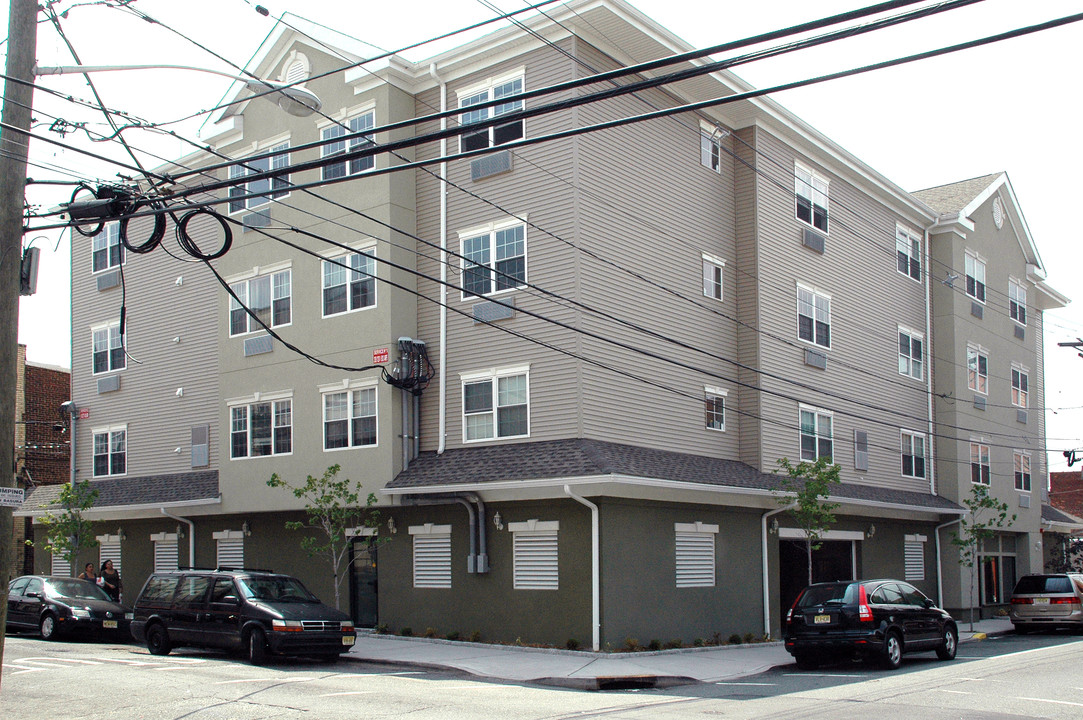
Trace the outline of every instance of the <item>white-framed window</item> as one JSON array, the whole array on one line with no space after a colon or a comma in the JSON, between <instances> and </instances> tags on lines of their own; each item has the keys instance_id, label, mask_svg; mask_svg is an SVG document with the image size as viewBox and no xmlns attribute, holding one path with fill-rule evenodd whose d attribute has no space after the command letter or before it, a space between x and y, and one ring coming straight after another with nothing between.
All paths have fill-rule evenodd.
<instances>
[{"instance_id":1,"label":"white-framed window","mask_svg":"<svg viewBox=\"0 0 1083 720\"><path fill-rule=\"evenodd\" d=\"M723 300L723 288L725 261L719 258L704 253L702 254L703 268L703 295L718 300Z\"/></svg>"},{"instance_id":2,"label":"white-framed window","mask_svg":"<svg viewBox=\"0 0 1083 720\"><path fill-rule=\"evenodd\" d=\"M361 135L347 140L345 136L349 134L365 133L375 127L375 113L373 109L350 118L345 123L329 125L321 130L321 157L325 159L370 147L374 144L371 135ZM366 172L375 166L375 157L372 155L324 165L322 169L322 179L329 180Z\"/></svg>"},{"instance_id":3,"label":"white-framed window","mask_svg":"<svg viewBox=\"0 0 1083 720\"><path fill-rule=\"evenodd\" d=\"M917 234L901 225L897 225L897 271L917 281L921 281L921 241Z\"/></svg>"},{"instance_id":4,"label":"white-framed window","mask_svg":"<svg viewBox=\"0 0 1083 720\"><path fill-rule=\"evenodd\" d=\"M1013 279L1009 279L1009 314L1012 320L1024 326L1027 324L1027 311L1026 307L1027 301L1027 295L1026 288L1020 283Z\"/></svg>"},{"instance_id":5,"label":"white-framed window","mask_svg":"<svg viewBox=\"0 0 1083 720\"><path fill-rule=\"evenodd\" d=\"M902 429L901 437L902 476L921 479L926 477L926 436L921 433L917 433Z\"/></svg>"},{"instance_id":6,"label":"white-framed window","mask_svg":"<svg viewBox=\"0 0 1083 720\"><path fill-rule=\"evenodd\" d=\"M1011 371L1011 401L1012 405L1022 408L1028 408L1029 387L1028 372L1025 367L1013 364Z\"/></svg>"},{"instance_id":7,"label":"white-framed window","mask_svg":"<svg viewBox=\"0 0 1083 720\"><path fill-rule=\"evenodd\" d=\"M1014 456L1015 488L1020 491L1031 492L1031 458L1030 453L1024 451L1016 450Z\"/></svg>"},{"instance_id":8,"label":"white-framed window","mask_svg":"<svg viewBox=\"0 0 1083 720\"><path fill-rule=\"evenodd\" d=\"M519 590L559 590L558 539L559 521L540 521L533 519L525 522L508 523L508 530L513 534L513 588Z\"/></svg>"},{"instance_id":9,"label":"white-framed window","mask_svg":"<svg viewBox=\"0 0 1083 720\"><path fill-rule=\"evenodd\" d=\"M448 589L452 587L451 576L451 525L442 525L426 524L407 528L413 543L413 587L420 588Z\"/></svg>"},{"instance_id":10,"label":"white-framed window","mask_svg":"<svg viewBox=\"0 0 1083 720\"><path fill-rule=\"evenodd\" d=\"M322 317L329 317L376 306L375 261L373 248L322 260Z\"/></svg>"},{"instance_id":11,"label":"white-framed window","mask_svg":"<svg viewBox=\"0 0 1083 720\"><path fill-rule=\"evenodd\" d=\"M677 588L712 587L716 586L716 537L719 531L719 525L694 522L694 523L674 523L675 543L675 583Z\"/></svg>"},{"instance_id":12,"label":"white-framed window","mask_svg":"<svg viewBox=\"0 0 1083 720\"><path fill-rule=\"evenodd\" d=\"M121 537L118 533L95 536L98 543L99 555L98 563L100 568L107 560L112 560L114 568L118 573L122 571L121 552Z\"/></svg>"},{"instance_id":13,"label":"white-framed window","mask_svg":"<svg viewBox=\"0 0 1083 720\"><path fill-rule=\"evenodd\" d=\"M925 565L924 552L927 536L922 534L906 534L904 538L904 579L908 581L920 581L925 579Z\"/></svg>"},{"instance_id":14,"label":"white-framed window","mask_svg":"<svg viewBox=\"0 0 1083 720\"><path fill-rule=\"evenodd\" d=\"M285 397L261 396L253 400L245 401L230 401L230 427L231 459L277 455L292 454L292 395Z\"/></svg>"},{"instance_id":15,"label":"white-framed window","mask_svg":"<svg viewBox=\"0 0 1083 720\"><path fill-rule=\"evenodd\" d=\"M229 310L229 331L231 337L264 330L259 321L272 328L290 325L292 321L292 289L291 270L287 268L229 283L230 288L237 297L230 297Z\"/></svg>"},{"instance_id":16,"label":"white-framed window","mask_svg":"<svg viewBox=\"0 0 1083 720\"><path fill-rule=\"evenodd\" d=\"M126 355L124 345L124 339L120 329L120 322L116 321L105 325L92 328L92 374L100 374L124 369L126 365Z\"/></svg>"},{"instance_id":17,"label":"white-framed window","mask_svg":"<svg viewBox=\"0 0 1083 720\"><path fill-rule=\"evenodd\" d=\"M529 377L528 366L517 366L512 368L496 369L461 375L463 398L463 438L464 442L529 436Z\"/></svg>"},{"instance_id":18,"label":"white-framed window","mask_svg":"<svg viewBox=\"0 0 1083 720\"><path fill-rule=\"evenodd\" d=\"M728 393L725 389L709 386L704 386L705 410L705 427L712 430L725 431L725 404Z\"/></svg>"},{"instance_id":19,"label":"white-framed window","mask_svg":"<svg viewBox=\"0 0 1083 720\"><path fill-rule=\"evenodd\" d=\"M923 335L899 325L898 334L899 373L920 380L923 376Z\"/></svg>"},{"instance_id":20,"label":"white-framed window","mask_svg":"<svg viewBox=\"0 0 1083 720\"><path fill-rule=\"evenodd\" d=\"M228 567L233 568L244 568L244 532L240 530L225 530L212 533L212 537L216 542L216 559L217 567L222 568Z\"/></svg>"},{"instance_id":21,"label":"white-framed window","mask_svg":"<svg viewBox=\"0 0 1083 720\"><path fill-rule=\"evenodd\" d=\"M829 183L826 178L807 168L800 165L795 165L796 218L808 224L824 233L828 233L828 195Z\"/></svg>"},{"instance_id":22,"label":"white-framed window","mask_svg":"<svg viewBox=\"0 0 1083 720\"><path fill-rule=\"evenodd\" d=\"M176 571L179 567L178 534L163 532L149 535L153 545L154 559L154 572L161 572Z\"/></svg>"},{"instance_id":23,"label":"white-framed window","mask_svg":"<svg viewBox=\"0 0 1083 720\"><path fill-rule=\"evenodd\" d=\"M495 146L521 139L525 136L523 119L503 124L472 130L467 127L471 124L480 122L524 109L523 100L510 99L524 92L524 77L521 71L515 75L491 79L480 85L465 89L459 93L459 106L463 111L460 116L460 124L464 127L460 139L460 151L464 152L472 150ZM493 106L471 110L470 107L483 103L504 99L509 100Z\"/></svg>"},{"instance_id":24,"label":"white-framed window","mask_svg":"<svg viewBox=\"0 0 1083 720\"><path fill-rule=\"evenodd\" d=\"M97 273L122 265L124 261L124 252L119 233L120 222L111 222L105 224L100 232L92 237L92 271Z\"/></svg>"},{"instance_id":25,"label":"white-framed window","mask_svg":"<svg viewBox=\"0 0 1083 720\"><path fill-rule=\"evenodd\" d=\"M971 479L973 484L990 485L990 459L989 446L979 442L970 442L971 470Z\"/></svg>"},{"instance_id":26,"label":"white-framed window","mask_svg":"<svg viewBox=\"0 0 1083 720\"><path fill-rule=\"evenodd\" d=\"M462 299L474 296L484 296L526 285L526 224L516 221L491 224L471 231L460 233L460 244L462 259Z\"/></svg>"},{"instance_id":27,"label":"white-framed window","mask_svg":"<svg viewBox=\"0 0 1083 720\"><path fill-rule=\"evenodd\" d=\"M831 342L830 296L803 285L797 285L797 299L799 338L804 341L826 348L830 348Z\"/></svg>"},{"instance_id":28,"label":"white-framed window","mask_svg":"<svg viewBox=\"0 0 1083 720\"><path fill-rule=\"evenodd\" d=\"M92 430L93 452L93 477L103 477L121 475L126 474L126 437L127 425L114 427L100 428Z\"/></svg>"},{"instance_id":29,"label":"white-framed window","mask_svg":"<svg viewBox=\"0 0 1083 720\"><path fill-rule=\"evenodd\" d=\"M238 183L229 187L229 212L234 213L261 206L275 199L288 196L290 184L288 169L289 163L289 141L267 147L259 154L276 153L271 157L244 160L229 167L229 179ZM243 181L245 177L261 173L266 173L279 170L283 171L274 175L248 181Z\"/></svg>"},{"instance_id":30,"label":"white-framed window","mask_svg":"<svg viewBox=\"0 0 1083 720\"><path fill-rule=\"evenodd\" d=\"M988 394L988 351L978 346L969 345L967 349L968 386L971 390L984 394Z\"/></svg>"},{"instance_id":31,"label":"white-framed window","mask_svg":"<svg viewBox=\"0 0 1083 720\"><path fill-rule=\"evenodd\" d=\"M721 145L721 140L727 133L705 123L701 121L700 126L700 144L701 164L717 173L721 173L721 158L722 154Z\"/></svg>"},{"instance_id":32,"label":"white-framed window","mask_svg":"<svg viewBox=\"0 0 1083 720\"><path fill-rule=\"evenodd\" d=\"M984 259L970 251L966 251L965 258L966 294L979 302L984 303L986 298L986 265Z\"/></svg>"},{"instance_id":33,"label":"white-framed window","mask_svg":"<svg viewBox=\"0 0 1083 720\"><path fill-rule=\"evenodd\" d=\"M373 446L377 446L377 389L375 385L363 386L357 385L370 385L367 381L363 383L347 383L345 388L341 382L334 387L321 387L323 402L323 441L325 450L329 450Z\"/></svg>"},{"instance_id":34,"label":"white-framed window","mask_svg":"<svg viewBox=\"0 0 1083 720\"><path fill-rule=\"evenodd\" d=\"M799 409L800 429L800 455L802 461L814 462L821 457L831 460L833 456L833 414L828 411L801 405Z\"/></svg>"}]
</instances>

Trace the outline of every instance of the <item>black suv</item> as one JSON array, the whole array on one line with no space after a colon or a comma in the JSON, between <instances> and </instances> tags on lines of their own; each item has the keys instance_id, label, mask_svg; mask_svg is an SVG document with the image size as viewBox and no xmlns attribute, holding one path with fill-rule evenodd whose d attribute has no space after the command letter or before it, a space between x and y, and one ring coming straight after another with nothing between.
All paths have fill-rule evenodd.
<instances>
[{"instance_id":1,"label":"black suv","mask_svg":"<svg viewBox=\"0 0 1083 720\"><path fill-rule=\"evenodd\" d=\"M137 641L145 642L151 654L164 655L177 646L220 648L244 652L253 664L262 664L270 654L304 656L332 659L350 650L356 639L354 624L345 613L325 605L293 577L268 571L220 568L216 570L186 570L154 573L147 581L135 602L130 632Z\"/></svg>"},{"instance_id":2,"label":"black suv","mask_svg":"<svg viewBox=\"0 0 1083 720\"><path fill-rule=\"evenodd\" d=\"M953 618L912 585L898 580L883 579L862 581L821 583L809 586L801 592L787 616L784 631L785 646L802 669L811 668L824 661L841 657L859 657L880 662L889 669L898 668L904 652L934 651L941 660L955 659L959 632Z\"/></svg>"}]
</instances>

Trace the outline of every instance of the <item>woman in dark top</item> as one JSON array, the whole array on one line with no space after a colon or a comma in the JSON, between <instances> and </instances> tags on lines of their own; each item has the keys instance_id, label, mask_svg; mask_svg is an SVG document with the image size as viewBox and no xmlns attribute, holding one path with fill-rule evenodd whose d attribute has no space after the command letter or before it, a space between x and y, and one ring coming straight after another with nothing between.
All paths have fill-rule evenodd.
<instances>
[{"instance_id":1,"label":"woman in dark top","mask_svg":"<svg viewBox=\"0 0 1083 720\"><path fill-rule=\"evenodd\" d=\"M119 602L122 590L122 583L120 573L114 569L112 560L107 560L102 563L100 574L102 581L102 587L106 592L114 601Z\"/></svg>"},{"instance_id":2,"label":"woman in dark top","mask_svg":"<svg viewBox=\"0 0 1083 720\"><path fill-rule=\"evenodd\" d=\"M85 566L84 571L78 575L78 579L86 580L93 583L97 583L98 577L95 573L92 563L88 562Z\"/></svg>"}]
</instances>

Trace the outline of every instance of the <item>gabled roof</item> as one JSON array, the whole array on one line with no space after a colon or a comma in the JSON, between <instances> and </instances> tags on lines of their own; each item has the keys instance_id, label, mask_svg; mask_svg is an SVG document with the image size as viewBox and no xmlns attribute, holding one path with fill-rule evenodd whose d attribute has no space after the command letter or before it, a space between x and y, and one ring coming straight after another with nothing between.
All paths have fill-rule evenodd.
<instances>
[{"instance_id":1,"label":"gabled roof","mask_svg":"<svg viewBox=\"0 0 1083 720\"><path fill-rule=\"evenodd\" d=\"M1083 531L1083 519L1062 511L1048 504L1043 504L1041 508L1041 519L1042 525L1047 527L1056 532L1069 533Z\"/></svg>"},{"instance_id":2,"label":"gabled roof","mask_svg":"<svg viewBox=\"0 0 1083 720\"><path fill-rule=\"evenodd\" d=\"M218 470L203 471L151 476L110 478L91 481L91 486L100 493L92 507L85 514L90 517L106 511L151 507L170 507L216 503L220 501ZM28 489L21 507L15 510L15 516L37 516L45 513L51 504L58 502L64 485L47 485Z\"/></svg>"},{"instance_id":3,"label":"gabled roof","mask_svg":"<svg viewBox=\"0 0 1083 720\"><path fill-rule=\"evenodd\" d=\"M915 196L939 214L956 213L962 212L977 198L985 193L1004 173L994 173L979 177L913 192Z\"/></svg>"},{"instance_id":4,"label":"gabled roof","mask_svg":"<svg viewBox=\"0 0 1083 720\"><path fill-rule=\"evenodd\" d=\"M450 449L439 455L432 452L424 453L385 487L384 492L393 495L426 494L493 489L552 487L569 482L611 482L631 485L654 484L685 487L718 492L733 491L770 496L783 488L779 476L759 472L747 464L736 461L586 439L568 439ZM843 483L833 488L831 498L842 503L911 509L944 514L962 514L964 509L940 496L874 486Z\"/></svg>"}]
</instances>

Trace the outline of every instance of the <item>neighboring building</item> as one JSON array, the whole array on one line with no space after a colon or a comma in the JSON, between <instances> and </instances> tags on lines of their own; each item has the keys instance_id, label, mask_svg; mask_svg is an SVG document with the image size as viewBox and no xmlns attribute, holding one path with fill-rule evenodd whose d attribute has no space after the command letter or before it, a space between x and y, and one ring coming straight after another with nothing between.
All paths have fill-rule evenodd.
<instances>
[{"instance_id":1,"label":"neighboring building","mask_svg":"<svg viewBox=\"0 0 1083 720\"><path fill-rule=\"evenodd\" d=\"M527 22L536 36L510 27L418 64L396 58L342 71L361 57L280 28L249 68L256 76L299 81L322 99L325 117L293 118L251 101L221 111L208 142L215 153L248 162L219 168L207 153L177 162L238 181L219 211L237 223L230 251L212 263L230 295L204 266L122 252L114 224L73 250L73 314L74 399L90 416L79 422L77 467L100 488L101 558L122 559L130 593L156 566L242 564L296 573L326 599L332 586L282 522L303 517L292 494L265 485L273 472L296 481L334 464L380 497L387 543L374 552L359 527L348 596L356 622L512 640L619 647L629 637L647 640L779 633L781 618L807 575L801 540L781 504L775 463L830 457L843 468L837 521L813 559L816 580L884 574L912 581L951 609L968 607L949 536L972 478L1012 505L1018 520L997 539L980 604L999 605L1012 575L1041 568L1039 501L1025 503L1046 481L1043 420L1042 311L1068 301L1045 285L1041 263L1004 174L911 195L772 101L761 98L523 146L514 142L750 89L728 72L483 128L369 160L357 157L272 177L256 175L366 147L365 131L456 107L451 127L542 105L552 98L514 100L514 95L691 49L622 0L578 0ZM983 409L970 405L967 351L985 350ZM375 133L378 145L440 129L439 121ZM123 262L129 325L121 338L119 270ZM490 148L492 152L439 165L443 155ZM319 366L285 346L287 342L327 363ZM416 159L425 169L385 171Z\"/></svg>"},{"instance_id":2,"label":"neighboring building","mask_svg":"<svg viewBox=\"0 0 1083 720\"><path fill-rule=\"evenodd\" d=\"M1049 501L1052 506L1060 511L1076 517L1083 517L1083 474L1077 470L1053 472L1049 473Z\"/></svg>"}]
</instances>

